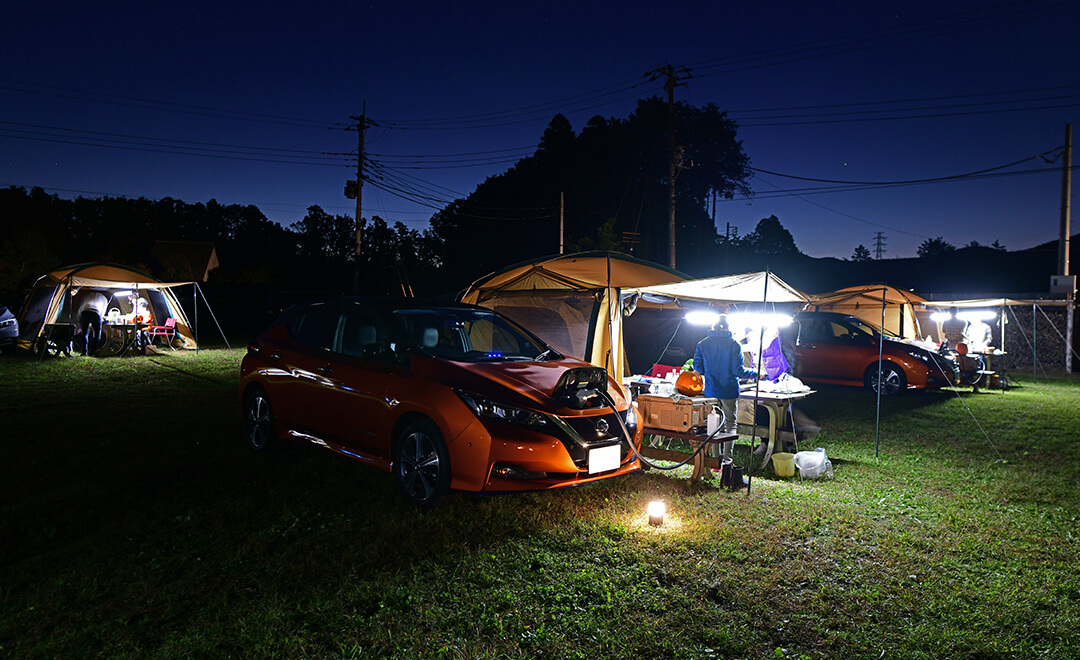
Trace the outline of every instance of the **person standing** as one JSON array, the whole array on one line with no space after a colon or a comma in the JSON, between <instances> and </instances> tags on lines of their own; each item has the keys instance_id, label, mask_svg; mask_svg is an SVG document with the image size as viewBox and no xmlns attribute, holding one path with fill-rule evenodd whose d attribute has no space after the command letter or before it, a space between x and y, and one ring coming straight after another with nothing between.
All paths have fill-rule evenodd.
<instances>
[{"instance_id":1,"label":"person standing","mask_svg":"<svg viewBox=\"0 0 1080 660\"><path fill-rule=\"evenodd\" d=\"M102 319L105 313L105 309L108 303L108 299L102 292L83 288L73 296L72 305L78 316L80 326L84 340L84 355L93 356L100 344L102 331Z\"/></svg>"},{"instance_id":2,"label":"person standing","mask_svg":"<svg viewBox=\"0 0 1080 660\"><path fill-rule=\"evenodd\" d=\"M739 379L756 378L757 372L751 369L744 368L741 347L733 338L728 325L727 317L722 315L697 345L693 361L694 370L702 374L704 382L703 396L719 398L724 416L723 431L731 433L736 433L736 413L739 394ZM729 460L732 456L733 441L723 442L723 457Z\"/></svg>"},{"instance_id":3,"label":"person standing","mask_svg":"<svg viewBox=\"0 0 1080 660\"><path fill-rule=\"evenodd\" d=\"M956 345L963 342L965 332L967 325L966 321L958 317L958 311L956 307L950 307L948 311L950 317L942 322L941 329L945 340L949 343L950 347L955 349Z\"/></svg>"}]
</instances>

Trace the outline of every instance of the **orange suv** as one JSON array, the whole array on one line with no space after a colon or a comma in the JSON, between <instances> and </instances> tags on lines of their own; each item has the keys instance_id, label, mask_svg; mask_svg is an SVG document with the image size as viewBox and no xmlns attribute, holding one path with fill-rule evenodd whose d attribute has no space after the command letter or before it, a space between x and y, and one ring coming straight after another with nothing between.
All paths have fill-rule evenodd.
<instances>
[{"instance_id":1,"label":"orange suv","mask_svg":"<svg viewBox=\"0 0 1080 660\"><path fill-rule=\"evenodd\" d=\"M624 390L602 369L562 355L505 317L483 307L400 298L342 298L305 303L285 310L270 329L251 343L241 365L239 390L247 440L254 450L265 450L284 437L304 441L392 473L405 497L420 505L433 505L450 489L474 492L536 490L581 484L639 470L639 464L629 444L641 445L639 417Z\"/></svg>"}]
</instances>

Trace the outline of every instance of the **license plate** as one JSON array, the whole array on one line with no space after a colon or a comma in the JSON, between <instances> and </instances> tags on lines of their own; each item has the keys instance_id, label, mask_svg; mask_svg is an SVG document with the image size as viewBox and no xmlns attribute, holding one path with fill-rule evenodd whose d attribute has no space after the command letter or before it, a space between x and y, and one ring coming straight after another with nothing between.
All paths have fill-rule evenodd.
<instances>
[{"instance_id":1,"label":"license plate","mask_svg":"<svg viewBox=\"0 0 1080 660\"><path fill-rule=\"evenodd\" d=\"M588 455L589 474L592 474L617 469L620 463L620 444L616 444L608 446L590 449Z\"/></svg>"}]
</instances>

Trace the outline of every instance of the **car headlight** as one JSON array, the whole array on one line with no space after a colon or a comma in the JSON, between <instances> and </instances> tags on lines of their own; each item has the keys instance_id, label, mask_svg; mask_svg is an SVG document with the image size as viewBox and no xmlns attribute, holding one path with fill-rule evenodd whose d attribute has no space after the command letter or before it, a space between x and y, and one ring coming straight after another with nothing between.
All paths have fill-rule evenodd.
<instances>
[{"instance_id":1,"label":"car headlight","mask_svg":"<svg viewBox=\"0 0 1080 660\"><path fill-rule=\"evenodd\" d=\"M631 437L635 434L638 421L637 415L634 406L632 405L625 411L624 419L627 429Z\"/></svg>"},{"instance_id":2,"label":"car headlight","mask_svg":"<svg viewBox=\"0 0 1080 660\"><path fill-rule=\"evenodd\" d=\"M463 400L479 419L498 421L537 430L547 430L551 424L545 414L495 401L491 399L459 390L454 391Z\"/></svg>"}]
</instances>

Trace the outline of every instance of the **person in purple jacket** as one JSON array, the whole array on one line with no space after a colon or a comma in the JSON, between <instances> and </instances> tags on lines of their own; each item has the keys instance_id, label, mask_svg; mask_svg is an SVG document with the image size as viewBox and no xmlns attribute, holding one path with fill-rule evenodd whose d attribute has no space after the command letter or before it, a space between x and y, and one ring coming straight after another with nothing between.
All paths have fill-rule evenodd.
<instances>
[{"instance_id":1,"label":"person in purple jacket","mask_svg":"<svg viewBox=\"0 0 1080 660\"><path fill-rule=\"evenodd\" d=\"M697 344L693 361L694 370L702 374L704 382L703 395L720 399L724 420L723 431L732 433L736 432L736 410L739 393L739 380L757 377L757 372L743 367L743 361L741 347L734 339L729 329L727 317L722 315L708 332L706 337ZM723 443L723 458L728 459L732 458L733 441Z\"/></svg>"}]
</instances>

